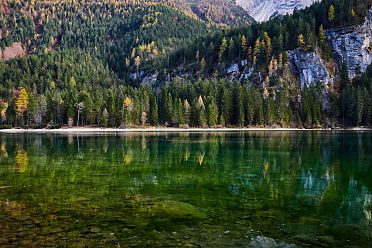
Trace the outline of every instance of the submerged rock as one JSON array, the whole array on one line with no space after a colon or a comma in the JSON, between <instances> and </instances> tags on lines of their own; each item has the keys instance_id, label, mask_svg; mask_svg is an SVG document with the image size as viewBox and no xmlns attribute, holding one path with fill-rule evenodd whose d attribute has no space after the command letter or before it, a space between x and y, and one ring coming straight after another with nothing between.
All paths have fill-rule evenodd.
<instances>
[{"instance_id":1,"label":"submerged rock","mask_svg":"<svg viewBox=\"0 0 372 248\"><path fill-rule=\"evenodd\" d=\"M289 58L293 69L295 73L299 76L301 84L301 88L318 82L322 82L326 84L330 83L333 81L330 76L325 67L318 53L314 51L305 51L299 49L288 51Z\"/></svg>"},{"instance_id":2,"label":"submerged rock","mask_svg":"<svg viewBox=\"0 0 372 248\"><path fill-rule=\"evenodd\" d=\"M101 229L98 227L94 227L89 230L93 233L97 233L101 232Z\"/></svg>"},{"instance_id":3,"label":"submerged rock","mask_svg":"<svg viewBox=\"0 0 372 248\"><path fill-rule=\"evenodd\" d=\"M186 203L168 200L167 201L157 202L152 205L150 211L155 215L169 218L180 219L202 219L206 218L206 216L203 212L199 211L196 207L190 204Z\"/></svg>"},{"instance_id":4,"label":"submerged rock","mask_svg":"<svg viewBox=\"0 0 372 248\"><path fill-rule=\"evenodd\" d=\"M278 242L271 238L266 237L262 236L257 236L257 237L253 239L250 243L248 247L251 248L295 248L296 246L292 244L288 244L284 242L278 241Z\"/></svg>"},{"instance_id":5,"label":"submerged rock","mask_svg":"<svg viewBox=\"0 0 372 248\"><path fill-rule=\"evenodd\" d=\"M339 64L346 63L348 70L349 78L352 79L360 74L365 72L367 68L372 62L372 7L369 11L364 24L353 28L346 28L327 30L327 41L331 44L336 58Z\"/></svg>"}]
</instances>

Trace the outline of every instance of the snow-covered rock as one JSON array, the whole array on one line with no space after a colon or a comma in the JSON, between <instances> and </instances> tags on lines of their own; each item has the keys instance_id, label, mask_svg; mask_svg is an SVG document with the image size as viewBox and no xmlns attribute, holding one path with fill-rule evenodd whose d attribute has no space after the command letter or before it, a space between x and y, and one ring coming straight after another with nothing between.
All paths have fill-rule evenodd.
<instances>
[{"instance_id":1,"label":"snow-covered rock","mask_svg":"<svg viewBox=\"0 0 372 248\"><path fill-rule=\"evenodd\" d=\"M346 63L348 70L349 78L352 79L358 75L366 71L367 67L372 63L372 9L370 9L367 16L364 24L354 28L346 28L335 30L331 30L327 31L327 41L331 44L336 58L339 64Z\"/></svg>"},{"instance_id":2,"label":"snow-covered rock","mask_svg":"<svg viewBox=\"0 0 372 248\"><path fill-rule=\"evenodd\" d=\"M288 52L290 61L293 69L295 73L299 76L301 84L301 88L308 86L315 83L320 82L327 84L334 82L330 75L327 71L318 53L314 51L304 51L297 49Z\"/></svg>"},{"instance_id":3,"label":"snow-covered rock","mask_svg":"<svg viewBox=\"0 0 372 248\"><path fill-rule=\"evenodd\" d=\"M295 9L301 9L309 6L319 0L236 0L236 3L241 6L257 21L261 22L269 20L273 16L278 15L292 14Z\"/></svg>"}]
</instances>

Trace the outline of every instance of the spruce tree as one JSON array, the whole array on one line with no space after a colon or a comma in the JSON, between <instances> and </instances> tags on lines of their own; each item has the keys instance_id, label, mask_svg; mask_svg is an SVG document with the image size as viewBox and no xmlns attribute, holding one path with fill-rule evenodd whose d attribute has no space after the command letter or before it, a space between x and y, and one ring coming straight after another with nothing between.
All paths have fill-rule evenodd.
<instances>
[{"instance_id":1,"label":"spruce tree","mask_svg":"<svg viewBox=\"0 0 372 248\"><path fill-rule=\"evenodd\" d=\"M207 109L208 123L209 127L215 127L217 125L218 119L218 110L217 105L214 99L210 99L209 102Z\"/></svg>"}]
</instances>

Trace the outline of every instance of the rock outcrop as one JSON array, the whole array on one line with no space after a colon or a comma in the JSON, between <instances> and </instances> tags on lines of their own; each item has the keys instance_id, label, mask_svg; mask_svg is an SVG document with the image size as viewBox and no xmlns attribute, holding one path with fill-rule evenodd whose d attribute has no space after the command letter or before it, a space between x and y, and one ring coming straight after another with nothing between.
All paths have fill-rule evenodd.
<instances>
[{"instance_id":1,"label":"rock outcrop","mask_svg":"<svg viewBox=\"0 0 372 248\"><path fill-rule=\"evenodd\" d=\"M298 49L292 50L288 52L290 62L293 69L295 73L299 76L301 84L301 88L308 86L314 83L321 82L326 83L324 84L332 83L333 79L327 71L318 53L314 51L305 51Z\"/></svg>"},{"instance_id":2,"label":"rock outcrop","mask_svg":"<svg viewBox=\"0 0 372 248\"><path fill-rule=\"evenodd\" d=\"M302 9L309 6L315 2L320 0L236 0L236 3L244 8L255 20L259 22L268 21L269 19L278 15L292 14L295 9Z\"/></svg>"},{"instance_id":3,"label":"rock outcrop","mask_svg":"<svg viewBox=\"0 0 372 248\"><path fill-rule=\"evenodd\" d=\"M340 65L346 63L348 70L350 80L357 76L366 71L367 67L372 63L372 9L370 9L367 16L364 24L353 28L345 28L334 30L327 30L327 40L332 46L336 59Z\"/></svg>"},{"instance_id":4,"label":"rock outcrop","mask_svg":"<svg viewBox=\"0 0 372 248\"><path fill-rule=\"evenodd\" d=\"M21 57L26 55L26 52L21 43L16 42L11 45L12 46L6 47L2 50L0 50L0 58L4 60L8 60L13 59L19 57Z\"/></svg>"}]
</instances>

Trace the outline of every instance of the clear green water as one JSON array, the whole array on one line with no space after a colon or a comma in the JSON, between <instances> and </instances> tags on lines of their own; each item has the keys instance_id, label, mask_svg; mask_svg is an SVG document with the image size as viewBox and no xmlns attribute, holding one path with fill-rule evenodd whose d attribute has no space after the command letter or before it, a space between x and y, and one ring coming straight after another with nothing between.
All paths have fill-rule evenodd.
<instances>
[{"instance_id":1,"label":"clear green water","mask_svg":"<svg viewBox=\"0 0 372 248\"><path fill-rule=\"evenodd\" d=\"M143 247L175 247L246 247L259 235L302 247L372 247L372 133L344 132L247 132L243 133L211 133L91 135L0 135L0 244L19 247L62 246L85 247Z\"/></svg>"}]
</instances>

